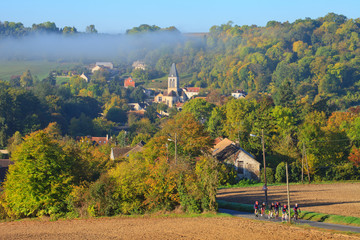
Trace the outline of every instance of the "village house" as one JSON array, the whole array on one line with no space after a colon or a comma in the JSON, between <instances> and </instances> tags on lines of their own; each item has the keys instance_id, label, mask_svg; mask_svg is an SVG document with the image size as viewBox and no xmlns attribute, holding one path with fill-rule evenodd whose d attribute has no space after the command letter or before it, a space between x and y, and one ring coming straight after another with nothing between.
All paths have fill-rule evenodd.
<instances>
[{"instance_id":1,"label":"village house","mask_svg":"<svg viewBox=\"0 0 360 240\"><path fill-rule=\"evenodd\" d=\"M245 91L241 90L236 90L236 91L231 93L231 97L232 95L235 99L244 98L248 95L247 94Z\"/></svg>"},{"instance_id":2,"label":"village house","mask_svg":"<svg viewBox=\"0 0 360 240\"><path fill-rule=\"evenodd\" d=\"M108 69L112 70L113 68L113 64L110 62L96 62L95 66L91 68L91 72L94 73L96 71L107 69Z\"/></svg>"},{"instance_id":3,"label":"village house","mask_svg":"<svg viewBox=\"0 0 360 240\"><path fill-rule=\"evenodd\" d=\"M96 66L91 69L91 72L94 73L95 71L99 71L105 69L103 67L99 66L96 65Z\"/></svg>"},{"instance_id":4,"label":"village house","mask_svg":"<svg viewBox=\"0 0 360 240\"><path fill-rule=\"evenodd\" d=\"M134 63L133 61L132 67L135 69L139 69L146 70L146 64L144 62L140 61L135 61Z\"/></svg>"},{"instance_id":5,"label":"village house","mask_svg":"<svg viewBox=\"0 0 360 240\"><path fill-rule=\"evenodd\" d=\"M188 99L192 99L191 98L196 96L200 94L199 93L201 88L199 87L187 87L183 89L185 93L186 94Z\"/></svg>"},{"instance_id":6,"label":"village house","mask_svg":"<svg viewBox=\"0 0 360 240\"><path fill-rule=\"evenodd\" d=\"M242 148L238 146L232 141L226 138L224 139L219 139L215 142L215 146L211 150L213 158L214 157L219 161L232 165L235 169L239 178L242 179L242 178L258 180L260 177L260 163L256 160L254 156L247 152Z\"/></svg>"},{"instance_id":7,"label":"village house","mask_svg":"<svg viewBox=\"0 0 360 240\"><path fill-rule=\"evenodd\" d=\"M95 145L103 145L108 143L109 141L110 140L108 135L105 136L107 137L91 137L93 136L79 137L81 136L76 137L77 142L78 141L91 143Z\"/></svg>"},{"instance_id":8,"label":"village house","mask_svg":"<svg viewBox=\"0 0 360 240\"><path fill-rule=\"evenodd\" d=\"M98 66L105 67L103 68L113 69L113 64L110 62L96 62L96 64L94 65Z\"/></svg>"},{"instance_id":9,"label":"village house","mask_svg":"<svg viewBox=\"0 0 360 240\"><path fill-rule=\"evenodd\" d=\"M89 82L90 78L87 74L83 73L80 75L80 78L84 79L86 82Z\"/></svg>"},{"instance_id":10,"label":"village house","mask_svg":"<svg viewBox=\"0 0 360 240\"><path fill-rule=\"evenodd\" d=\"M130 87L134 87L135 89L136 84L134 80L130 77L129 77L125 79L124 82L124 87L126 88Z\"/></svg>"},{"instance_id":11,"label":"village house","mask_svg":"<svg viewBox=\"0 0 360 240\"><path fill-rule=\"evenodd\" d=\"M129 106L131 111L134 111L145 110L147 105L144 103L128 103L127 105Z\"/></svg>"},{"instance_id":12,"label":"village house","mask_svg":"<svg viewBox=\"0 0 360 240\"><path fill-rule=\"evenodd\" d=\"M143 151L145 143L146 142L140 141L136 146L132 147L129 146L125 147L115 147L111 148L110 159L113 160L130 157L129 156L129 155L134 153Z\"/></svg>"}]
</instances>

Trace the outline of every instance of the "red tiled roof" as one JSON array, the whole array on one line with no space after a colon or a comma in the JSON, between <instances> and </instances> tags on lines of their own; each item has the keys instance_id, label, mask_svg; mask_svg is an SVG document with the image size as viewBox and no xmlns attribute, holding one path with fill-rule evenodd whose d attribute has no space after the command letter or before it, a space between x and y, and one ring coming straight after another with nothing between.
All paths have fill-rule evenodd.
<instances>
[{"instance_id":1,"label":"red tiled roof","mask_svg":"<svg viewBox=\"0 0 360 240\"><path fill-rule=\"evenodd\" d=\"M184 103L178 102L176 105L177 108L181 107L185 104Z\"/></svg>"},{"instance_id":2,"label":"red tiled roof","mask_svg":"<svg viewBox=\"0 0 360 240\"><path fill-rule=\"evenodd\" d=\"M201 88L199 87L187 87L186 90L188 92L199 92Z\"/></svg>"},{"instance_id":3,"label":"red tiled roof","mask_svg":"<svg viewBox=\"0 0 360 240\"><path fill-rule=\"evenodd\" d=\"M214 146L221 142L223 139L224 138L218 137L214 140L214 144L213 142Z\"/></svg>"},{"instance_id":4,"label":"red tiled roof","mask_svg":"<svg viewBox=\"0 0 360 240\"><path fill-rule=\"evenodd\" d=\"M135 87L135 81L130 77L126 79L125 79L124 83L124 87Z\"/></svg>"},{"instance_id":5,"label":"red tiled roof","mask_svg":"<svg viewBox=\"0 0 360 240\"><path fill-rule=\"evenodd\" d=\"M109 140L105 137L91 137L91 141L94 142L94 141L100 145L106 144L108 141Z\"/></svg>"}]
</instances>

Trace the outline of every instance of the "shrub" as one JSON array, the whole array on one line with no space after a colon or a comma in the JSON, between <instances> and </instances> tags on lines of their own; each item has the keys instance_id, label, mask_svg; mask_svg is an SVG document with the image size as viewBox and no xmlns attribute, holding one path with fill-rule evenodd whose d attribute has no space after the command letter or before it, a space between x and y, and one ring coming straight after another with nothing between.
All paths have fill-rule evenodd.
<instances>
[{"instance_id":1,"label":"shrub","mask_svg":"<svg viewBox=\"0 0 360 240\"><path fill-rule=\"evenodd\" d=\"M145 211L145 207L143 203L145 201L146 177L149 173L146 167L146 162L142 159L129 158L129 162L121 162L114 168L109 171L109 176L113 179L114 189L114 198L118 203L118 208L115 213L129 214L136 213L141 213Z\"/></svg>"},{"instance_id":2,"label":"shrub","mask_svg":"<svg viewBox=\"0 0 360 240\"><path fill-rule=\"evenodd\" d=\"M74 186L71 193L68 196L66 200L68 209L68 213L67 216L70 217L88 217L89 215L87 210L88 206L88 200L87 202L88 197L89 187L85 185L80 185L82 186Z\"/></svg>"},{"instance_id":3,"label":"shrub","mask_svg":"<svg viewBox=\"0 0 360 240\"><path fill-rule=\"evenodd\" d=\"M9 217L7 213L5 204L4 199L4 194L1 194L0 192L0 220L3 220L8 218Z\"/></svg>"},{"instance_id":4,"label":"shrub","mask_svg":"<svg viewBox=\"0 0 360 240\"><path fill-rule=\"evenodd\" d=\"M199 161L196 163L195 172L189 171L180 175L178 187L180 203L184 211L192 212L196 213L204 211L213 211L217 210L216 195L218 183L218 179L217 162L211 158L201 157Z\"/></svg>"},{"instance_id":5,"label":"shrub","mask_svg":"<svg viewBox=\"0 0 360 240\"><path fill-rule=\"evenodd\" d=\"M115 214L118 208L118 203L119 203L115 197L114 193L115 191L115 187L114 180L110 178L110 177L106 175L102 175L99 180L98 180L89 187L88 202L88 212L90 216L111 216Z\"/></svg>"},{"instance_id":6,"label":"shrub","mask_svg":"<svg viewBox=\"0 0 360 240\"><path fill-rule=\"evenodd\" d=\"M273 169L268 167L266 169L267 183L274 183L274 176ZM261 181L264 182L265 182L264 175L264 167L261 171Z\"/></svg>"},{"instance_id":7,"label":"shrub","mask_svg":"<svg viewBox=\"0 0 360 240\"><path fill-rule=\"evenodd\" d=\"M148 173L145 178L145 193L144 195L145 199L144 203L146 206L147 210L174 210L175 206L179 205L179 199L177 187L178 175L176 167L168 164L166 158L161 158L153 164L148 164Z\"/></svg>"},{"instance_id":8,"label":"shrub","mask_svg":"<svg viewBox=\"0 0 360 240\"><path fill-rule=\"evenodd\" d=\"M290 164L289 175L290 175L289 178L290 178L289 181L292 182L300 182L301 180L301 166L296 162L294 162Z\"/></svg>"},{"instance_id":9,"label":"shrub","mask_svg":"<svg viewBox=\"0 0 360 240\"><path fill-rule=\"evenodd\" d=\"M354 164L350 162L346 163L342 164L344 165L339 165L334 168L335 172L334 177L335 180L355 180L359 179L358 168L354 166Z\"/></svg>"},{"instance_id":10,"label":"shrub","mask_svg":"<svg viewBox=\"0 0 360 240\"><path fill-rule=\"evenodd\" d=\"M219 184L222 185L230 184L231 185L236 183L237 174L236 171L232 165L227 164L223 163L219 163L217 168L219 175L218 173Z\"/></svg>"},{"instance_id":11,"label":"shrub","mask_svg":"<svg viewBox=\"0 0 360 240\"><path fill-rule=\"evenodd\" d=\"M275 176L276 182L286 182L286 164L285 162L281 162L276 168L276 171Z\"/></svg>"}]
</instances>

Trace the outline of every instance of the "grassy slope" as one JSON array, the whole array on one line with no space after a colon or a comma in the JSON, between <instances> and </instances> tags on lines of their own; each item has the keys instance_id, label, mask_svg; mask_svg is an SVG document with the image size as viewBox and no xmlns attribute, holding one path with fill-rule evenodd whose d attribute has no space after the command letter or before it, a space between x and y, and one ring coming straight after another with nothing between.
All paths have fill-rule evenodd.
<instances>
[{"instance_id":1,"label":"grassy slope","mask_svg":"<svg viewBox=\"0 0 360 240\"><path fill-rule=\"evenodd\" d=\"M29 69L30 70L32 75L37 77L40 80L48 76L49 72L52 70L63 70L68 69L75 65L75 63L62 63L43 61L0 61L0 80L7 81L9 81L12 75L20 75L25 71Z\"/></svg>"},{"instance_id":2,"label":"grassy slope","mask_svg":"<svg viewBox=\"0 0 360 240\"><path fill-rule=\"evenodd\" d=\"M144 82L144 87L147 88L156 88L165 89L167 88L168 80L168 76L166 75L163 77L159 78L150 80L145 83ZM190 74L180 74L180 86L184 86L191 81L192 75Z\"/></svg>"}]
</instances>

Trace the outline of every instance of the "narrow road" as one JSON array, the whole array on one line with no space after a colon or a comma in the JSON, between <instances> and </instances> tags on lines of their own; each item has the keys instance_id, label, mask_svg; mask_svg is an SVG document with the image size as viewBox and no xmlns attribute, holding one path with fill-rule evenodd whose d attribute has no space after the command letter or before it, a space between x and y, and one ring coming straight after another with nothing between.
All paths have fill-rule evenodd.
<instances>
[{"instance_id":1,"label":"narrow road","mask_svg":"<svg viewBox=\"0 0 360 240\"><path fill-rule=\"evenodd\" d=\"M299 224L307 224L311 226L319 228L335 230L340 231L353 232L360 233L360 227L344 225L325 223L321 222L317 222L306 220L299 219L297 222ZM221 213L225 213L238 217L242 217L246 218L259 220L266 221L281 222L281 219L276 219L278 220L272 219L268 219L266 214L266 217L264 216L255 217L253 213L243 212L227 209L219 209L220 214Z\"/></svg>"}]
</instances>

